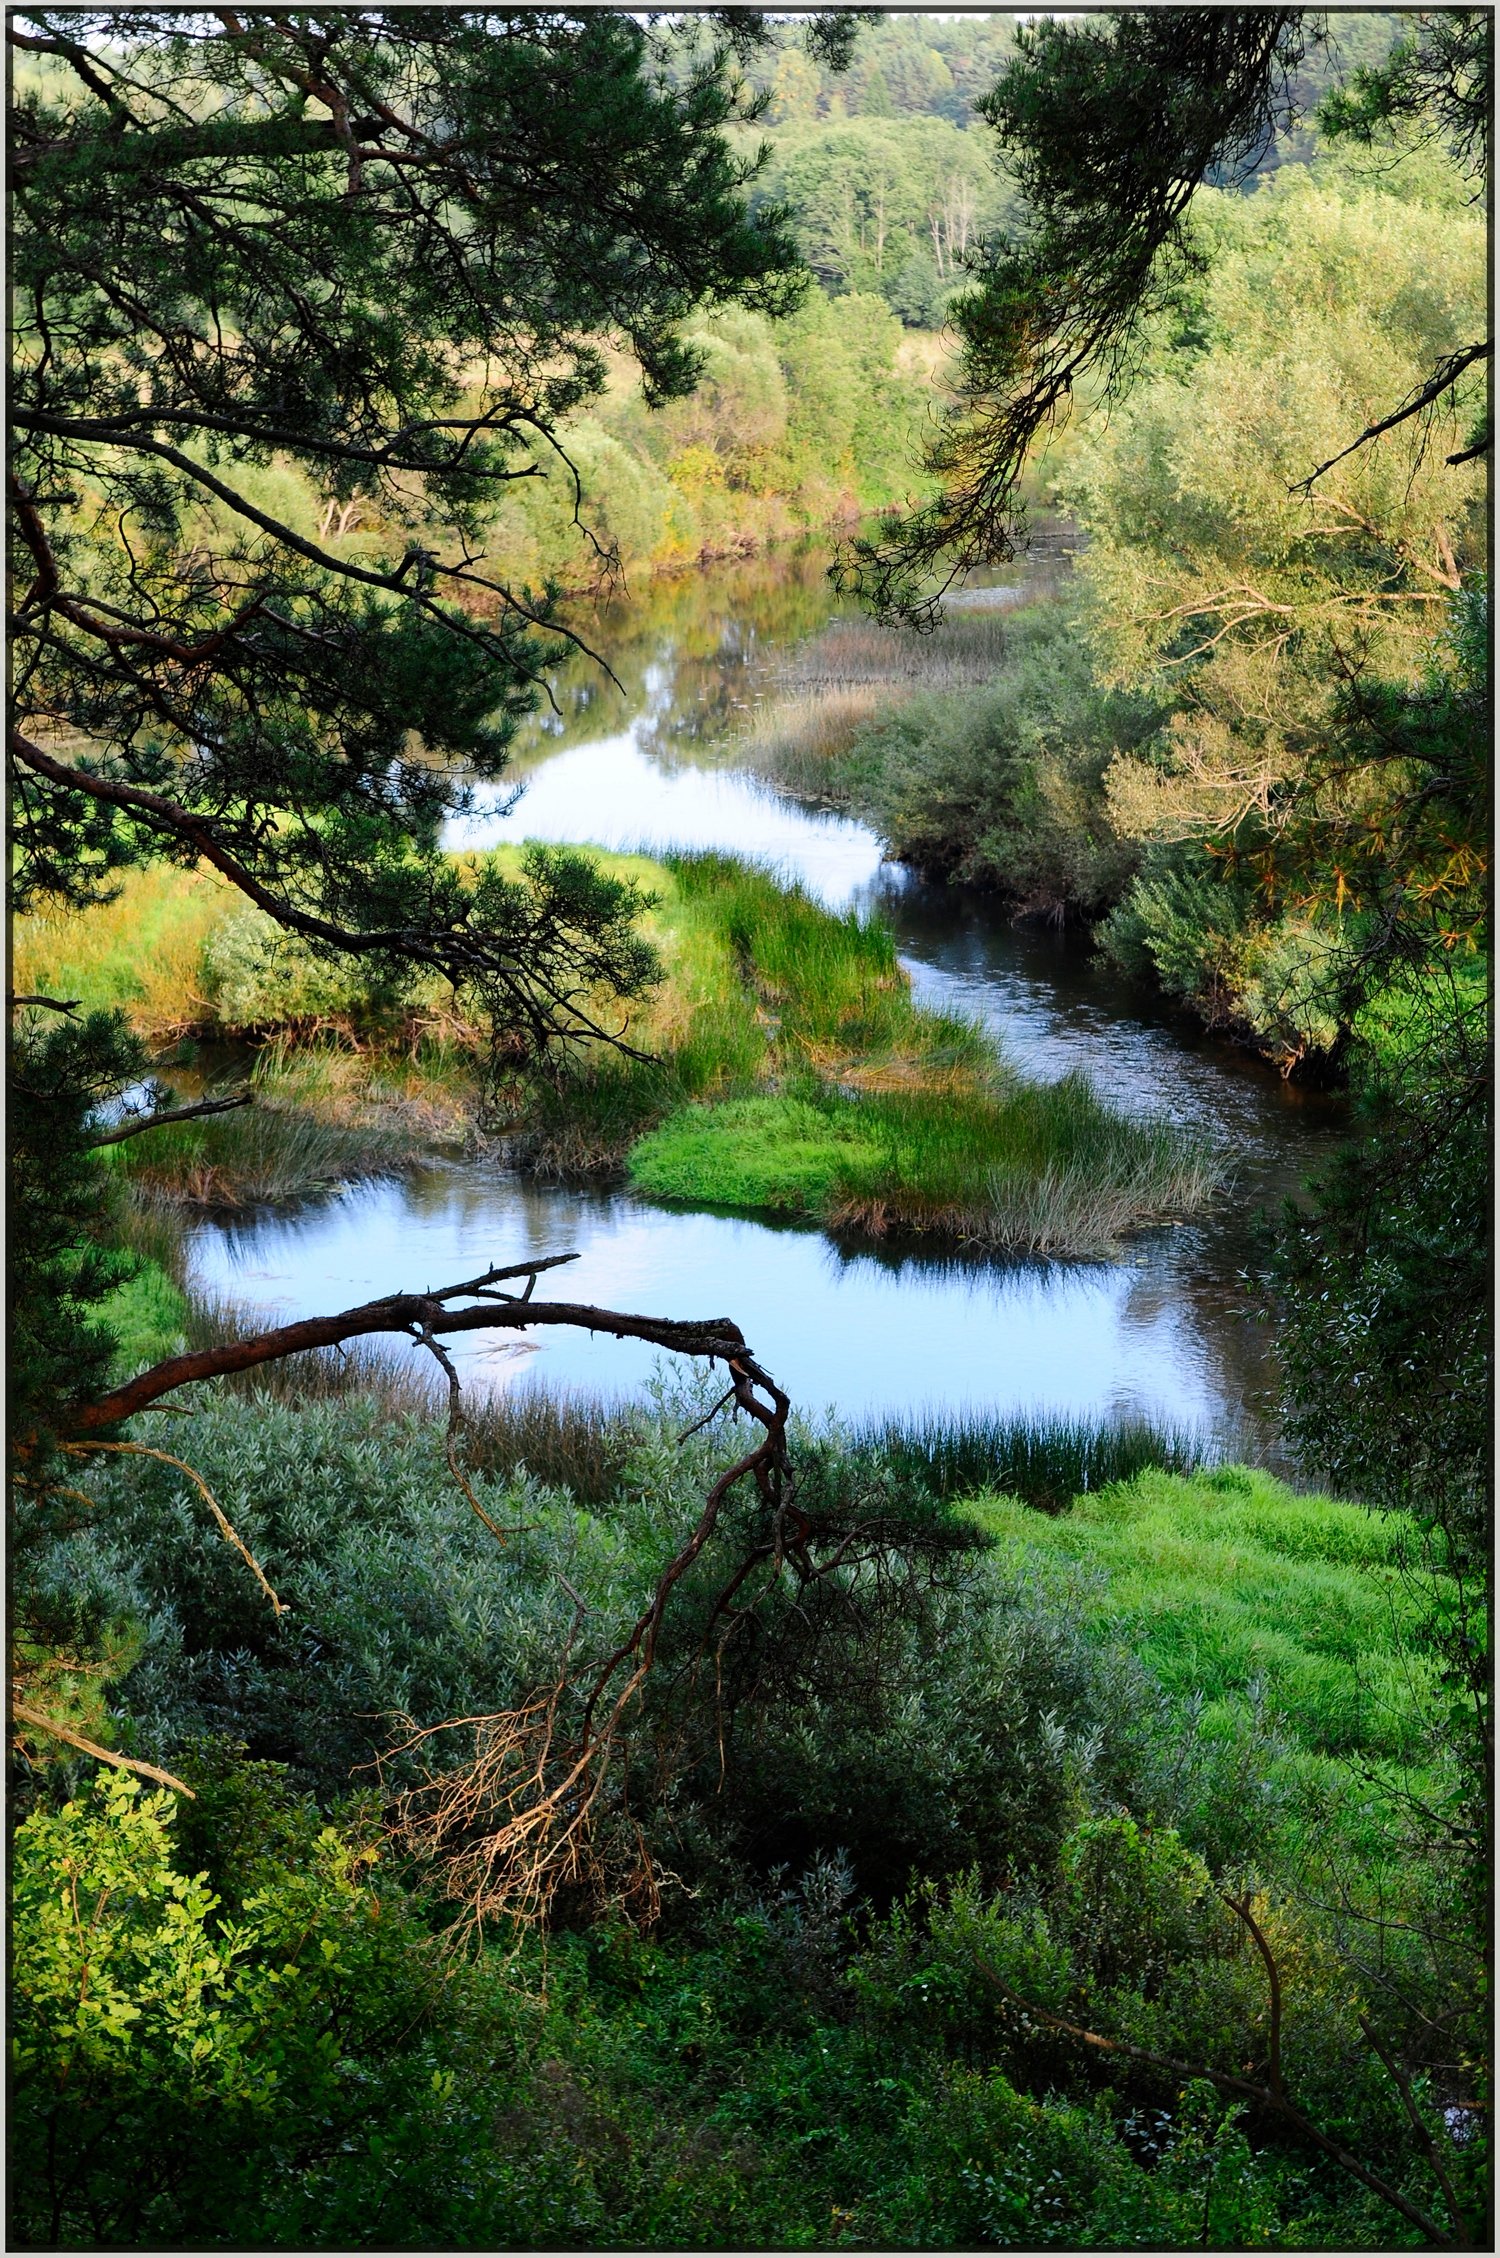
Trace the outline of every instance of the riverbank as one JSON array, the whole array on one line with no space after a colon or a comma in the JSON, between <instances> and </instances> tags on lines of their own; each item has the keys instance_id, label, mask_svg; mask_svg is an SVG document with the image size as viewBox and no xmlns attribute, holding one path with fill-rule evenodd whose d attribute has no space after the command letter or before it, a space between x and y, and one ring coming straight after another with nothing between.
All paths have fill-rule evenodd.
<instances>
[{"instance_id":1,"label":"riverbank","mask_svg":"<svg viewBox=\"0 0 1500 2258\"><path fill-rule=\"evenodd\" d=\"M585 1875L541 1936L504 1916L430 1986L445 1844L379 1841L348 1786L379 1776L390 1812L421 1770L410 1727L507 1711L557 1667L583 1594L599 1644L623 1638L657 1586L663 1528L690 1528L730 1438L680 1432L710 1408L708 1389L665 1390L620 1422L525 1427L511 1405L476 1420L465 1442L474 1493L511 1538L501 1553L451 1482L435 1405L369 1388L206 1394L192 1423L192 1461L289 1610L278 1617L173 1464L139 1456L96 1467L86 1593L129 1628L89 1726L188 1780L196 1802L34 1798L17 1850L19 1921L45 1937L61 1857L99 1919L190 1952L222 2041L299 2063L308 1996L339 2014L352 2129L332 2164L308 2164L300 2086L279 2086L250 2148L257 2176L224 2196L223 2235L306 2216L309 2243L347 2241L380 2200L406 2240L524 2246L557 2234L580 2246L818 2242L956 2249L1021 2239L1040 2204L1075 2247L1190 2243L1209 2191L1224 2244L1380 2248L1382 2218L1331 2164L1247 2142L1175 2075L1111 2100L1081 2085L1070 2041L996 2020L992 1972L1072 2019L1077 1989L1168 2059L1208 2059L1220 2029L1264 2031L1265 1975L1227 1892L1239 1886L1285 1984L1281 2039L1299 2107L1322 2125L1357 2107L1400 2138L1350 1994L1340 1923L1369 1919L1424 2009L1475 1975L1467 1961L1434 1977L1407 1941L1436 1929L1447 1901L1409 1826L1409 1802L1453 1793L1452 1757L1426 1730L1434 1674L1397 1561L1410 1526L1228 1465L1138 1470L1042 1515L980 1483L940 1499L874 1441L799 1422L792 1445L809 1518L878 1516L879 1550L752 1596L760 1638L692 1667L748 1541L726 1514L678 1590L620 1762L593 1817ZM228 1974L208 1888L279 1937L276 1987ZM43 1565L60 1592L79 1586L78 1539L56 1537ZM1104 1918L1078 1919L1079 1875L1111 1882ZM140 1953L122 1952L121 1996L150 2012ZM175 1457L183 1431L156 1413L143 1434ZM66 2059L67 2034L44 2024L32 2059ZM1148 2170L1128 2110L1152 2109Z\"/></svg>"},{"instance_id":2,"label":"riverbank","mask_svg":"<svg viewBox=\"0 0 1500 2258\"><path fill-rule=\"evenodd\" d=\"M610 873L635 879L653 899L643 927L658 951L663 976L628 1028L647 1061L593 1048L498 1093L483 1086L476 1033L421 995L400 1015L382 1014L259 915L206 890L192 874L142 873L113 912L115 949L66 962L66 934L20 935L21 978L50 980L88 1003L119 1002L145 1030L196 1024L199 1037L257 1036L248 1109L166 1128L118 1148L117 1165L139 1204L213 1211L283 1202L336 1182L412 1166L437 1146L487 1150L546 1179L627 1178L648 1196L679 1204L789 1213L878 1235L896 1229L1035 1254L1098 1258L1145 1221L1202 1210L1223 1181L1223 1164L1200 1136L1120 1114L1075 1077L1038 1085L1019 1076L993 1040L965 1020L918 1007L883 924L821 907L802 889L725 855L599 856ZM138 964L129 948L134 892L150 905L151 955Z\"/></svg>"}]
</instances>

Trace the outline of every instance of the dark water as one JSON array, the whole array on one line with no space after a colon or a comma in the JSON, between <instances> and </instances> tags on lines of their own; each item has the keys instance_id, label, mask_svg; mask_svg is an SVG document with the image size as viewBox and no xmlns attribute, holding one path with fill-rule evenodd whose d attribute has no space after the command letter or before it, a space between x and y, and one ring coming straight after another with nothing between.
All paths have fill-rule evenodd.
<instances>
[{"instance_id":1,"label":"dark water","mask_svg":"<svg viewBox=\"0 0 1500 2258\"><path fill-rule=\"evenodd\" d=\"M1340 1134L1338 1103L1295 1091L1260 1063L1157 1010L1091 955L1086 937L1014 928L984 899L920 885L881 861L879 842L862 825L791 802L731 767L714 749L755 698L773 695L776 656L823 623L834 607L816 553L693 578L585 624L624 685L622 692L581 663L556 680L561 715L535 727L517 762L527 790L512 812L486 811L453 832L454 846L535 837L627 847L710 846L756 856L803 880L830 905L860 904L890 921L919 998L982 1019L1024 1071L1046 1078L1077 1070L1124 1108L1161 1111L1213 1135L1232 1157L1234 1185L1208 1218L1144 1232L1110 1265L954 1259L922 1245L837 1239L810 1227L656 1208L632 1194L541 1187L491 1165L435 1166L409 1181L351 1187L288 1213L195 1234L195 1264L205 1286L290 1319L402 1288L437 1287L525 1255L579 1251L557 1288L571 1299L666 1316L731 1316L801 1404L855 1415L928 1406L1150 1413L1223 1431L1260 1425L1269 1378L1266 1332L1243 1314L1251 1216L1294 1190ZM470 1384L504 1387L519 1377L628 1392L648 1376L656 1352L559 1330L492 1347L469 1335L454 1351Z\"/></svg>"}]
</instances>

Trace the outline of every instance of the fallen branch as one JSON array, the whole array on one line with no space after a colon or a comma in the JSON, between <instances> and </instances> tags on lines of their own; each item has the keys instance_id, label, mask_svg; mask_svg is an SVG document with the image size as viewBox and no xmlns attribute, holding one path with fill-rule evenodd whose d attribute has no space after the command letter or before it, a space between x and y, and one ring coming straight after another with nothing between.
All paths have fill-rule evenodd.
<instances>
[{"instance_id":1,"label":"fallen branch","mask_svg":"<svg viewBox=\"0 0 1500 2258\"><path fill-rule=\"evenodd\" d=\"M13 1719L40 1731L97 1759L155 1780L195 1801L195 1792L179 1779L162 1769L142 1760L133 1759L106 1749L65 1726L22 1703L13 1701L10 1708Z\"/></svg>"},{"instance_id":2,"label":"fallen branch","mask_svg":"<svg viewBox=\"0 0 1500 2258\"><path fill-rule=\"evenodd\" d=\"M158 1126L181 1122L217 1114L249 1105L253 1102L253 1093L247 1092L235 1096L199 1102L191 1105L159 1111L134 1121L126 1126L84 1139L87 1148L95 1149L120 1143Z\"/></svg>"},{"instance_id":3,"label":"fallen branch","mask_svg":"<svg viewBox=\"0 0 1500 2258\"><path fill-rule=\"evenodd\" d=\"M740 1328L729 1318L682 1321L620 1312L581 1304L535 1302L522 1296L498 1298L489 1291L497 1280L532 1275L578 1257L569 1254L487 1271L475 1280L433 1291L392 1295L333 1315L305 1320L222 1346L188 1352L147 1369L102 1398L67 1409L58 1426L74 1436L113 1427L181 1385L244 1371L291 1355L372 1334L402 1334L421 1342L425 1331L437 1336L494 1328L527 1329L533 1326L567 1326L649 1343L677 1353L727 1359L748 1353ZM478 1306L450 1309L446 1304L459 1296L474 1296Z\"/></svg>"},{"instance_id":4,"label":"fallen branch","mask_svg":"<svg viewBox=\"0 0 1500 2258\"><path fill-rule=\"evenodd\" d=\"M97 1452L107 1452L148 1456L184 1472L197 1486L214 1516L222 1534L240 1553L252 1571L277 1615L286 1611L255 1558L222 1511L201 1475L186 1463L159 1450L131 1441L103 1441L88 1444L66 1443L61 1447L71 1455L90 1456Z\"/></svg>"}]
</instances>

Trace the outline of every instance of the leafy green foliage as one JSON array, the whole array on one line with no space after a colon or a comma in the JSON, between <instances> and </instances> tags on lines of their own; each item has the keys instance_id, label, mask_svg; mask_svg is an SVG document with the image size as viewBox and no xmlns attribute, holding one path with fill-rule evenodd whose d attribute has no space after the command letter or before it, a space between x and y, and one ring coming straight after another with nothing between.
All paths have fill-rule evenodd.
<instances>
[{"instance_id":1,"label":"leafy green foliage","mask_svg":"<svg viewBox=\"0 0 1500 2258\"><path fill-rule=\"evenodd\" d=\"M12 2219L23 2243L314 2242L426 2229L440 2238L455 2225L440 2181L416 2170L420 2157L474 2136L475 2080L506 2029L461 1969L432 1960L412 1908L372 1871L380 1856L367 1831L340 1832L256 1781L253 1768L238 1797L219 1794L214 1848L224 1887L184 1867L172 1830L175 1800L115 1775L59 1812L36 1810L16 1835L13 1870L19 1978L12 2015L12 2101L19 2139Z\"/></svg>"},{"instance_id":2,"label":"leafy green foliage","mask_svg":"<svg viewBox=\"0 0 1500 2258\"><path fill-rule=\"evenodd\" d=\"M1144 315L1200 263L1184 221L1194 189L1213 166L1250 171L1287 106L1287 76L1300 65L1306 44L1301 10L1230 10L1210 13L1130 11L1078 24L1047 20L1017 33L1018 52L980 108L1010 163L1027 217L1017 233L986 241L973 260L975 281L952 309L964 348L956 402L927 452L927 468L943 482L937 498L849 546L844 578L882 612L931 624L931 578L1012 556L1016 495L1028 452L1067 409L1075 387L1089 381L1116 392L1134 367Z\"/></svg>"},{"instance_id":3,"label":"leafy green foliage","mask_svg":"<svg viewBox=\"0 0 1500 2258\"><path fill-rule=\"evenodd\" d=\"M18 1429L45 1430L67 1405L103 1388L115 1350L114 1338L101 1320L101 1304L125 1282L131 1267L125 1257L105 1251L91 1235L109 1190L100 1160L87 1147L87 1124L96 1107L145 1070L145 1049L126 1029L121 1013L90 1012L78 1020L23 1014L12 1037L10 1113L12 1184L9 1215L13 1316L11 1359L12 1415Z\"/></svg>"},{"instance_id":4,"label":"leafy green foliage","mask_svg":"<svg viewBox=\"0 0 1500 2258\"><path fill-rule=\"evenodd\" d=\"M1165 716L1154 700L1110 691L1100 683L1078 620L1060 603L1031 605L1006 627L1006 652L991 684L981 691L919 694L861 735L836 765L856 805L875 825L893 854L932 875L991 888L1025 916L1092 916L1117 899L1131 875L1139 851L1119 837L1107 817L1102 778L1116 755L1149 739Z\"/></svg>"}]
</instances>

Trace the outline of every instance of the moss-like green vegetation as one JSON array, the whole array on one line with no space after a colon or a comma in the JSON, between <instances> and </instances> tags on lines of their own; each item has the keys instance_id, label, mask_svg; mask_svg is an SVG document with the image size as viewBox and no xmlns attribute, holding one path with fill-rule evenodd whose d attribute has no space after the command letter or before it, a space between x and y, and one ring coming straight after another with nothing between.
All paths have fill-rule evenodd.
<instances>
[{"instance_id":1,"label":"moss-like green vegetation","mask_svg":"<svg viewBox=\"0 0 1500 2258\"><path fill-rule=\"evenodd\" d=\"M603 1146L644 1128L629 1150L628 1171L639 1188L666 1201L799 1211L833 1224L930 1230L961 1239L1068 1256L1108 1252L1123 1231L1155 1214L1191 1212L1205 1203L1220 1181L1220 1163L1200 1142L1171 1127L1126 1119L1075 1077L1050 1086L1022 1083L990 1040L968 1023L917 1008L885 927L852 914L835 915L760 869L717 854L668 857L656 911L668 978L649 1029L662 1061L654 1068L613 1061L584 1069L555 1094L554 1164L565 1167L585 1121Z\"/></svg>"}]
</instances>

